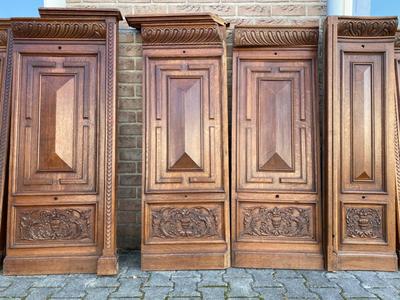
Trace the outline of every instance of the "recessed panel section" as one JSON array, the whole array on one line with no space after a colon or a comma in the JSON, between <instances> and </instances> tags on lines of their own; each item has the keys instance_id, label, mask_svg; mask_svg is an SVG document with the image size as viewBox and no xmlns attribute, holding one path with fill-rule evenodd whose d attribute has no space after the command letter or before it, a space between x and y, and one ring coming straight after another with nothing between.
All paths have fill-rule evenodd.
<instances>
[{"instance_id":1,"label":"recessed panel section","mask_svg":"<svg viewBox=\"0 0 400 300\"><path fill-rule=\"evenodd\" d=\"M258 82L259 120L259 169L263 171L292 171L293 167L292 154L292 85L290 80L267 80L259 79Z\"/></svg>"},{"instance_id":2,"label":"recessed panel section","mask_svg":"<svg viewBox=\"0 0 400 300\"><path fill-rule=\"evenodd\" d=\"M191 242L220 241L224 239L223 232L224 232L223 203L218 204L202 203L200 200L198 204L188 204L176 203L166 206L158 204L147 204L146 209L146 217L151 225L149 234L147 239L149 243Z\"/></svg>"},{"instance_id":3,"label":"recessed panel section","mask_svg":"<svg viewBox=\"0 0 400 300\"><path fill-rule=\"evenodd\" d=\"M201 170L202 166L201 147L201 103L202 99L201 88L201 78L168 78L168 96L169 120L168 127L169 169L182 171L187 170Z\"/></svg>"},{"instance_id":4,"label":"recessed panel section","mask_svg":"<svg viewBox=\"0 0 400 300\"><path fill-rule=\"evenodd\" d=\"M76 100L75 76L70 76L45 75L41 77L40 112L39 171L72 171L73 167L74 127L75 104Z\"/></svg>"},{"instance_id":5,"label":"recessed panel section","mask_svg":"<svg viewBox=\"0 0 400 300\"><path fill-rule=\"evenodd\" d=\"M284 204L272 203L264 203L240 202L239 209L239 225L238 239L241 240L286 240L290 241L307 240L315 240L315 204L304 204L288 203Z\"/></svg>"}]
</instances>

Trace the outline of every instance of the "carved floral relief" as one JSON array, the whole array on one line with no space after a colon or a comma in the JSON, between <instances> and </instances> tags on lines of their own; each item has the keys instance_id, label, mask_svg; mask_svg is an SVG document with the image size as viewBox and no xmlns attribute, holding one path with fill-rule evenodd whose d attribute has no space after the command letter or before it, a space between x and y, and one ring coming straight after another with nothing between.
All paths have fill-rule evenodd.
<instances>
[{"instance_id":1,"label":"carved floral relief","mask_svg":"<svg viewBox=\"0 0 400 300\"><path fill-rule=\"evenodd\" d=\"M373 208L346 208L346 236L350 238L360 238L381 239L383 238L382 221L382 213L381 209Z\"/></svg>"}]
</instances>

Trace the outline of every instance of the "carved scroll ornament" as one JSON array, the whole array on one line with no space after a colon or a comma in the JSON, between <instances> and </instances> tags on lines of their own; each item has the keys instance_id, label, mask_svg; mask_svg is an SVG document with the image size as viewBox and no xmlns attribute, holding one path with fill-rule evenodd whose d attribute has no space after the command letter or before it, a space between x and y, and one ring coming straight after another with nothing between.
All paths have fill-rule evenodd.
<instances>
[{"instance_id":1,"label":"carved scroll ornament","mask_svg":"<svg viewBox=\"0 0 400 300\"><path fill-rule=\"evenodd\" d=\"M376 19L372 18L368 19L346 18L340 18L338 22L338 36L363 37L393 36L395 35L397 28L397 18L382 18Z\"/></svg>"},{"instance_id":2,"label":"carved scroll ornament","mask_svg":"<svg viewBox=\"0 0 400 300\"><path fill-rule=\"evenodd\" d=\"M380 209L370 208L346 208L346 236L352 238L360 238L381 239L383 238L382 225L382 218Z\"/></svg>"}]
</instances>

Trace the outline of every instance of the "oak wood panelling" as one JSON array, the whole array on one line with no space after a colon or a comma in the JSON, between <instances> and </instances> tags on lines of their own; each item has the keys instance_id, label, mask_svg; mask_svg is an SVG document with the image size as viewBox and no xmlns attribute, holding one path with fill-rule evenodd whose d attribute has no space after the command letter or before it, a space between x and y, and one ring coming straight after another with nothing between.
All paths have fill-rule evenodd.
<instances>
[{"instance_id":1,"label":"oak wood panelling","mask_svg":"<svg viewBox=\"0 0 400 300\"><path fill-rule=\"evenodd\" d=\"M103 275L116 274L118 269L115 240L115 141L116 101L115 97L116 38L120 13L116 10L94 10L40 9L41 18L27 19L11 19L13 42L11 50L13 55L12 120L9 199L8 212L7 254L4 264L4 274L37 274L83 272L96 272Z\"/></svg>"},{"instance_id":2,"label":"oak wood panelling","mask_svg":"<svg viewBox=\"0 0 400 300\"><path fill-rule=\"evenodd\" d=\"M7 196L8 198L7 187L8 176L7 172L8 166L9 144L10 111L10 104L7 86L11 85L11 64L10 53L7 53L7 48L9 36L10 21L7 19L0 19L0 119L0 195L0 258L5 255L6 239L6 228L7 206Z\"/></svg>"},{"instance_id":3,"label":"oak wood panelling","mask_svg":"<svg viewBox=\"0 0 400 300\"><path fill-rule=\"evenodd\" d=\"M149 270L224 268L230 266L229 201L228 154L225 43L225 23L217 17L209 14L179 14L177 15L135 16L126 17L130 26L141 29L143 41L144 75L144 86L143 90L145 119L143 146L143 159L142 230L142 268Z\"/></svg>"},{"instance_id":4,"label":"oak wood panelling","mask_svg":"<svg viewBox=\"0 0 400 300\"><path fill-rule=\"evenodd\" d=\"M395 75L396 87L395 91L396 97L396 124L397 122L396 141L397 141L395 151L396 149L396 206L397 240L397 252L399 258L400 250L400 238L399 240L400 234L400 137L399 131L400 129L400 116L399 112L400 112L399 108L400 102L400 31L397 31L395 41Z\"/></svg>"},{"instance_id":5,"label":"oak wood panelling","mask_svg":"<svg viewBox=\"0 0 400 300\"><path fill-rule=\"evenodd\" d=\"M318 29L305 27L260 27L236 26L234 34L233 76L232 173L232 209L233 265L243 267L310 268L323 268L322 239L322 218L320 193L319 164L317 74L317 59Z\"/></svg>"},{"instance_id":6,"label":"oak wood panelling","mask_svg":"<svg viewBox=\"0 0 400 300\"><path fill-rule=\"evenodd\" d=\"M392 63L394 58L393 51L394 37L397 26L397 18L374 18L328 17L325 27L326 35L326 100L325 164L324 168L325 184L324 190L327 202L327 266L329 270L359 269L364 270L397 270L397 258L395 254L395 143L396 123L395 104L393 97L394 68Z\"/></svg>"}]
</instances>

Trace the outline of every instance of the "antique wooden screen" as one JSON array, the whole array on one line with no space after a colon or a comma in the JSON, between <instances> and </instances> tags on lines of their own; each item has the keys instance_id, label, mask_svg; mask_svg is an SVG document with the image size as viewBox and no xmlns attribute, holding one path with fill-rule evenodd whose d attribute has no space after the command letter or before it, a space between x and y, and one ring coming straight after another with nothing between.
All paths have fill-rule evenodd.
<instances>
[{"instance_id":1,"label":"antique wooden screen","mask_svg":"<svg viewBox=\"0 0 400 300\"><path fill-rule=\"evenodd\" d=\"M323 268L319 158L317 53L318 39L318 28L310 27L258 27L237 26L234 31L232 116L232 213L233 265L239 267L308 268L319 269Z\"/></svg>"},{"instance_id":2,"label":"antique wooden screen","mask_svg":"<svg viewBox=\"0 0 400 300\"><path fill-rule=\"evenodd\" d=\"M6 19L0 19L0 119L0 194L0 260L5 254L6 222L7 206L7 178L8 180L7 171L8 163L9 141L10 103L8 94L5 94L5 91L9 92L9 88L4 87L11 85L11 64L8 65L7 62L12 62L7 53L8 38L9 36L8 32L10 27L10 20Z\"/></svg>"},{"instance_id":3,"label":"antique wooden screen","mask_svg":"<svg viewBox=\"0 0 400 300\"><path fill-rule=\"evenodd\" d=\"M30 274L92 272L100 274L116 274L117 270L115 231L115 170L116 65L118 21L122 18L118 10L93 10L41 9L41 18L26 19L12 19L12 44L9 48L13 56L12 119L9 198L8 211L7 253L4 264L4 274Z\"/></svg>"},{"instance_id":4,"label":"antique wooden screen","mask_svg":"<svg viewBox=\"0 0 400 300\"><path fill-rule=\"evenodd\" d=\"M396 238L395 213L395 137L396 121L394 96L394 38L397 27L397 19L393 17L378 18L346 17L328 17L325 25L326 37L325 53L326 57L326 101L325 164L323 169L325 174L325 185L324 189L327 202L327 266L329 270L397 270L397 264L395 249Z\"/></svg>"},{"instance_id":5,"label":"antique wooden screen","mask_svg":"<svg viewBox=\"0 0 400 300\"><path fill-rule=\"evenodd\" d=\"M176 15L138 16L126 17L130 26L141 29L143 44L144 70L144 117L142 219L142 268L147 270L225 268L230 265L229 228L229 193L227 120L225 26L224 22L216 16L205 14L180 14Z\"/></svg>"}]
</instances>

